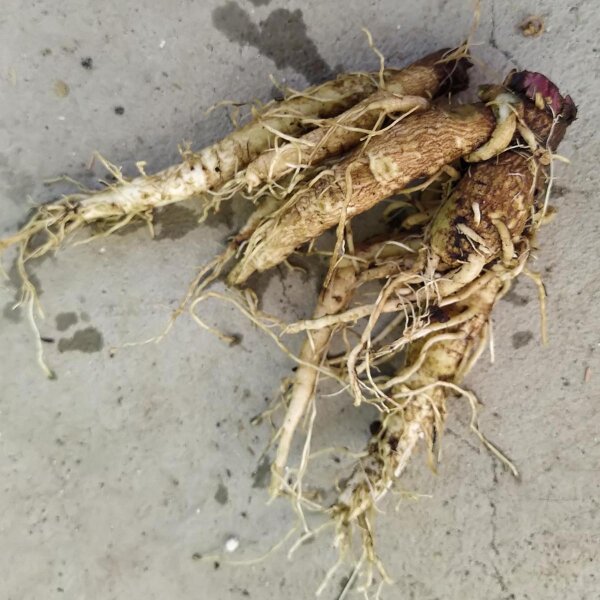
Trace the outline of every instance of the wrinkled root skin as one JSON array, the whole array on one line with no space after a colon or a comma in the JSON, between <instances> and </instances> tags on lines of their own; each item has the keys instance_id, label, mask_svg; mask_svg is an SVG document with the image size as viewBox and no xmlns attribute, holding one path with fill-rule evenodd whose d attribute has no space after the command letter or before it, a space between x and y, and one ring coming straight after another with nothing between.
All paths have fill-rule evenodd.
<instances>
[{"instance_id":1,"label":"wrinkled root skin","mask_svg":"<svg viewBox=\"0 0 600 600\"><path fill-rule=\"evenodd\" d=\"M230 275L229 282L234 285L241 285L256 271L263 271L277 265L301 245L315 238L338 223L342 212L346 208L347 217L351 218L369 209L380 201L401 190L415 180L431 176L450 163L473 150L488 139L494 128L495 120L491 110L483 105L464 105L451 111L435 107L427 111L410 116L372 141L365 153L355 151L331 169L331 174L320 178L318 182L299 191L285 212L265 221L251 237L245 254ZM346 183L350 177L351 191Z\"/></svg>"},{"instance_id":2,"label":"wrinkled root skin","mask_svg":"<svg viewBox=\"0 0 600 600\"><path fill-rule=\"evenodd\" d=\"M430 232L430 243L432 249L440 259L442 265L453 267L467 260L473 252L473 242L461 231L460 226L466 226L481 238L482 244L489 251L483 253L489 263L497 257L502 249L500 236L494 222L500 220L507 226L512 238L517 239L522 234L531 215L535 193L535 178L530 158L511 151L502 154L496 159L473 165L463 177L449 198L442 205L432 224ZM480 217L478 223L473 208L476 203L479 207Z\"/></svg>"},{"instance_id":3,"label":"wrinkled root skin","mask_svg":"<svg viewBox=\"0 0 600 600\"><path fill-rule=\"evenodd\" d=\"M378 73L341 74L336 79L308 89L301 95L291 94L281 102L273 102L256 111L252 120L216 143L197 152L186 150L182 153L182 162L152 175L146 175L141 166L142 175L130 180L123 178L118 169L110 164L109 169L118 181L104 190L74 194L56 202L41 206L23 228L15 234L0 240L0 253L13 245L22 244L24 260L41 256L49 250L59 247L68 235L80 228L95 222L101 222L108 231L126 226L134 217L140 216L151 223L153 211L163 206L192 198L231 184L232 190L242 186L233 179L237 174L264 152L272 148L279 132L286 135L297 136L315 128L314 120L333 118L378 91ZM467 72L472 63L465 57L449 58L457 50L444 49L429 55L403 69L385 69L382 80L390 92L431 98L439 94L463 89L468 83ZM36 251L29 247L31 239L42 231L47 233L46 239L36 245Z\"/></svg>"}]
</instances>

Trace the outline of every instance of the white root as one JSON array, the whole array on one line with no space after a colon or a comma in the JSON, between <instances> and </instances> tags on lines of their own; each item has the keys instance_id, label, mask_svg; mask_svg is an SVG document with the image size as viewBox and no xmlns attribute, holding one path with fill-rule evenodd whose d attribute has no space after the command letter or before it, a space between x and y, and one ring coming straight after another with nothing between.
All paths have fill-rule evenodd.
<instances>
[{"instance_id":1,"label":"white root","mask_svg":"<svg viewBox=\"0 0 600 600\"><path fill-rule=\"evenodd\" d=\"M101 159L117 182L102 191L73 194L57 202L40 206L36 214L17 234L0 240L0 251L14 244L27 242L40 231L48 235L47 250L59 246L66 236L81 226L97 221L116 222L120 227L129 216L142 215L166 205L192 198L218 188L233 178L235 174L271 146L280 133L295 135L313 127L314 119L333 117L377 90L376 80L370 74L345 74L334 80L289 97L281 102L270 103L260 112L255 111L255 119L215 144L197 152L182 150L182 162L149 176L140 168L142 175L127 181L117 167ZM231 195L232 191L224 191L224 195Z\"/></svg>"},{"instance_id":2,"label":"white root","mask_svg":"<svg viewBox=\"0 0 600 600\"><path fill-rule=\"evenodd\" d=\"M417 95L433 97L441 87L451 83L456 69L458 85L462 85L469 62L466 56L455 56L441 50L401 70L381 70L378 74L358 73L344 74L333 80L300 93L294 92L281 102L271 102L260 109L252 108L252 120L216 143L197 152L186 149L182 153L183 162L152 175L146 175L144 160L137 162L141 176L128 181L117 167L100 158L117 182L98 192L89 190L68 196L57 202L41 206L31 220L16 234L0 241L0 251L14 244L27 243L38 233L44 233L48 239L36 256L60 245L66 236L82 226L96 221L107 222L117 228L124 226L135 216L144 216L150 224L152 211L166 205L210 193L214 196L206 205L205 210L217 209L221 201L232 196L242 186L235 176L262 153L272 148L278 139L292 139L321 125L323 120L339 115L378 90L382 80L388 92L410 96ZM29 250L24 259L29 260L34 254Z\"/></svg>"},{"instance_id":3,"label":"white root","mask_svg":"<svg viewBox=\"0 0 600 600\"><path fill-rule=\"evenodd\" d=\"M309 335L301 348L300 358L304 364L298 367L292 390L290 402L278 435L279 440L275 458L272 467L273 475L271 481L270 492L273 497L280 492L281 486L293 436L310 403L313 399L318 379L318 370L311 365L320 366L326 352L332 332L330 328L322 328ZM320 300L315 311L315 317L337 312L347 301L356 279L355 271L353 266L347 266L338 269L330 287L322 292Z\"/></svg>"}]
</instances>

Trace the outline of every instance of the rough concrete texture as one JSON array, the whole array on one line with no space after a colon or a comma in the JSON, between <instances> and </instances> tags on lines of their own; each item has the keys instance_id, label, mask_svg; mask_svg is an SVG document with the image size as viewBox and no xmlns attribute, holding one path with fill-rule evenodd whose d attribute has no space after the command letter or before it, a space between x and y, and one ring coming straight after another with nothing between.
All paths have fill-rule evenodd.
<instances>
[{"instance_id":1,"label":"rough concrete texture","mask_svg":"<svg viewBox=\"0 0 600 600\"><path fill-rule=\"evenodd\" d=\"M9 600L65 598L74 599L309 598L336 556L327 534L299 549L290 563L282 550L252 567L199 558L221 553L226 539L234 534L241 542L233 558L256 558L284 536L295 520L285 501L267 504L264 452L271 433L268 425L251 426L248 420L266 406L293 365L277 348L230 307L207 303L203 310L207 320L242 334L242 343L230 349L184 318L160 345L118 347L159 332L198 266L214 255L236 224L231 212L197 227L193 202L168 210L160 217L154 241L143 227L75 248L69 247L33 267L46 317L40 326L48 359L59 378L48 382L36 366L31 334L23 315L10 309L16 295L10 281L1 287L0 442L0 597ZM476 53L486 65L480 81L519 66L547 73L575 98L581 113L560 150L572 163L558 168L555 199L560 214L541 234L538 265L548 288L549 346L540 346L536 292L531 283L522 279L494 313L496 364L484 358L467 382L485 402L481 427L519 464L523 479L518 483L482 448L468 430L469 408L461 401L453 402L439 475L433 476L419 456L401 486L424 497L390 504L378 520L380 554L396 582L383 598L446 599L591 599L600 597L600 422L600 320L598 187L600 67L596 2L586 1L483 1ZM87 163L96 149L133 175L135 162L144 159L151 171L177 161L177 143L190 139L197 148L223 136L229 126L223 112L203 113L220 99L270 99L273 89L269 74L298 88L322 80L338 70L376 69L377 61L359 28L366 24L392 65L462 40L472 20L469 1L181 0L150 3L80 0L3 1L0 19L0 233L12 232L26 215L31 202L47 201L65 188L45 186L44 181L65 174L89 184L103 172ZM342 443L359 450L367 437L370 412L353 410L342 397L322 403L314 444ZM263 303L290 319L309 313L317 282L281 269L261 281ZM524 38L516 26L529 12L543 16L547 31L540 38ZM334 598L348 570L342 570L323 597ZM342 467L325 458L330 477L343 475Z\"/></svg>"}]
</instances>

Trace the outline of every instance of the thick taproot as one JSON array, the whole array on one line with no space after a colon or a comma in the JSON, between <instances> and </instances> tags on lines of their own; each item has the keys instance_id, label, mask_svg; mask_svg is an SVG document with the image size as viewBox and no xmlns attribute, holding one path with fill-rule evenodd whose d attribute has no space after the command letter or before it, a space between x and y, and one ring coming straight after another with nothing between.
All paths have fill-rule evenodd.
<instances>
[{"instance_id":1,"label":"thick taproot","mask_svg":"<svg viewBox=\"0 0 600 600\"><path fill-rule=\"evenodd\" d=\"M442 205L432 224L430 232L430 244L432 249L441 260L444 265L453 267L465 260L473 253L473 244L464 230L474 232L489 252L487 256L491 260L500 254L502 246L500 235L496 223L501 220L506 226L512 238L516 240L524 230L532 211L535 189L534 165L530 158L512 151L508 151L493 159L470 167L447 200Z\"/></svg>"},{"instance_id":2,"label":"thick taproot","mask_svg":"<svg viewBox=\"0 0 600 600\"><path fill-rule=\"evenodd\" d=\"M416 180L433 175L445 165L472 151L488 139L495 127L495 119L491 110L481 104L445 109L437 107L408 117L372 140L366 150L358 149L334 166L330 172L313 185L300 190L295 196L287 210L266 220L254 233L240 262L230 275L230 282L237 285L244 283L255 271L263 271L280 263L296 249L338 223L345 209L348 218L358 215Z\"/></svg>"}]
</instances>

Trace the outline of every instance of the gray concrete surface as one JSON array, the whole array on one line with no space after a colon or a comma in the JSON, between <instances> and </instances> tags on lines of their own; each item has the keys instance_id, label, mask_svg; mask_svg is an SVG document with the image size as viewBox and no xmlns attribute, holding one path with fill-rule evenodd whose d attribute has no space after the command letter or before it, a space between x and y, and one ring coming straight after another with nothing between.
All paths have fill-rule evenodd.
<instances>
[{"instance_id":1,"label":"gray concrete surface","mask_svg":"<svg viewBox=\"0 0 600 600\"><path fill-rule=\"evenodd\" d=\"M0 381L0 599L166 599L309 598L335 555L327 536L301 548L290 562L282 551L254 566L237 567L193 558L221 551L226 537L236 535L241 542L234 558L255 558L283 537L294 521L285 501L268 505L261 456L271 433L266 425L252 427L248 420L265 407L292 365L278 350L232 309L206 304L206 317L244 335L241 345L228 349L184 319L160 345L110 349L158 333L198 266L213 255L235 224L230 216L196 227L193 203L162 214L155 241L141 228L84 246L66 248L34 267L46 316L41 325L48 359L59 378L47 381L35 364L31 334L21 313L9 310L15 293L8 281L0 290ZM380 553L398 584L384 592L385 599L600 599L600 437L599 186L600 69L597 7L595 1L489 1L483 1L477 51L492 78L514 66L546 72L576 99L581 113L561 150L573 163L559 168L556 199L560 215L541 235L538 265L548 286L550 345L540 346L535 289L522 280L495 312L496 363L484 359L468 381L485 402L482 426L520 466L523 480L517 484L478 444L468 430L468 406L454 402L440 472L435 477L417 460L403 485L425 496L390 509L378 519ZM15 230L31 203L50 199L61 190L43 182L64 173L90 184L102 170L86 168L95 149L133 174L135 161L145 160L152 171L177 160L177 144L187 138L197 147L219 138L229 127L223 113L204 114L205 108L222 99L268 99L273 91L269 73L299 88L339 70L374 69L377 63L359 28L366 24L392 64L462 40L471 22L470 2L454 1L178 0L150 3L80 0L3 0L0 15L0 234ZM322 406L315 443L337 440L359 449L366 438L370 414L350 409L342 397ZM262 281L264 303L290 319L309 312L314 281L280 271ZM515 25L529 12L543 15L548 31L538 39L522 38ZM324 597L335 597L343 571Z\"/></svg>"}]
</instances>

